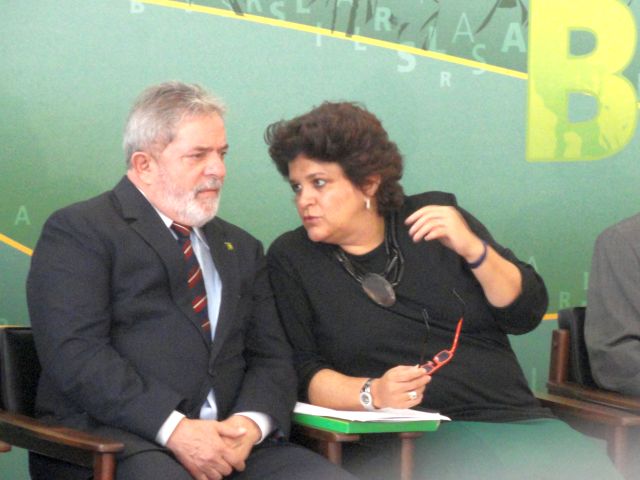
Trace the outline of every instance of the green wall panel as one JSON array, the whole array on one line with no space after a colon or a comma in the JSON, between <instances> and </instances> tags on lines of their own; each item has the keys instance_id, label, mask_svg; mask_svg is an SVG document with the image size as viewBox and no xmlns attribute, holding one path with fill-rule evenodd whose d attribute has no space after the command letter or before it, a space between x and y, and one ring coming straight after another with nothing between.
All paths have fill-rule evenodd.
<instances>
[{"instance_id":1,"label":"green wall panel","mask_svg":"<svg viewBox=\"0 0 640 480\"><path fill-rule=\"evenodd\" d=\"M0 233L29 248L34 248L44 219L55 209L110 189L125 171L120 144L123 125L131 101L148 84L173 79L201 83L221 96L228 105L227 126L231 149L220 215L247 228L267 245L280 233L298 225L290 190L271 165L261 136L267 124L305 111L325 100L358 100L378 115L406 157L404 185L408 194L435 188L456 193L462 206L483 220L500 242L511 247L520 257L534 263L550 290L550 313L566 306L583 304L593 242L603 228L638 211L640 175L637 133L615 153L596 161L527 161L528 86L527 57L532 49L544 47L544 29L553 29L563 18L553 18L542 27L529 23L537 6L550 0L351 1L347 0L139 2L123 0L24 0L20 2L0 2L0 196ZM0 242L0 323L28 323L23 289L30 257L5 242ZM512 340L531 384L539 389L546 379L549 336L555 322L547 321L533 333ZM25 478L21 453L0 457L1 478ZM620 2L634 20L640 8L637 1L584 0L583 10L605 11ZM590 36L574 35L574 53L587 53L596 44ZM634 54L623 73L633 86L638 84L638 54ZM570 114L588 117L591 103L577 102ZM544 73L563 84L563 71ZM387 42L376 47L368 38ZM596 34L609 35L606 25ZM431 49L417 53L411 46Z\"/></svg>"}]
</instances>

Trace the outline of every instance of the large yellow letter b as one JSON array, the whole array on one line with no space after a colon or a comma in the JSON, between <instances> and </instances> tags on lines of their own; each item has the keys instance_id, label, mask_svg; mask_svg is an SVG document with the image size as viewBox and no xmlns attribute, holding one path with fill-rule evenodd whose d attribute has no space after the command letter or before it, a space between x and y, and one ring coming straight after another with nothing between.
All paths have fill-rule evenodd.
<instances>
[{"instance_id":1,"label":"large yellow letter b","mask_svg":"<svg viewBox=\"0 0 640 480\"><path fill-rule=\"evenodd\" d=\"M619 151L631 140L635 130L637 114L636 95L633 86L621 73L631 60L636 46L636 29L633 15L627 6L616 0L531 0L530 7L528 74L527 161L569 161L602 159ZM569 99L572 94L589 95L595 99L597 106L595 116L583 121L569 121ZM594 36L596 45L589 54L575 56L571 51L571 34L576 31L586 31Z\"/></svg>"}]
</instances>

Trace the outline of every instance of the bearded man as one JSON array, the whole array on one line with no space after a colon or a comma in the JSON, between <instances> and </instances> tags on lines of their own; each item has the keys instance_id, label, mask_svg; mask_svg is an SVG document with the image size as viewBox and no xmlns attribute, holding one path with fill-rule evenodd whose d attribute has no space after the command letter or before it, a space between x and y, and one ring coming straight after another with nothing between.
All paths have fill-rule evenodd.
<instances>
[{"instance_id":1,"label":"bearded man","mask_svg":"<svg viewBox=\"0 0 640 480\"><path fill-rule=\"evenodd\" d=\"M117 465L117 479L305 479L353 478L316 454L285 441L296 390L290 350L278 320L260 242L241 229L215 216L226 171L225 159L228 149L221 103L199 86L170 82L148 88L140 96L129 114L124 135L127 174L112 191L59 210L48 219L34 253L27 283L28 306L41 369L36 408L39 416L57 423L120 440L126 445ZM90 479L91 471L32 453L30 460L32 478Z\"/></svg>"}]
</instances>

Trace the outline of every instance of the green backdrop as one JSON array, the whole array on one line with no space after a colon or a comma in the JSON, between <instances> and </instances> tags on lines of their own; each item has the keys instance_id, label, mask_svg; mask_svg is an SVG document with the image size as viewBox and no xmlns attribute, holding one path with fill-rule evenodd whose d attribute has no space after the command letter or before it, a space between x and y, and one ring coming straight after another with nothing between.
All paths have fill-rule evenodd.
<instances>
[{"instance_id":1,"label":"green backdrop","mask_svg":"<svg viewBox=\"0 0 640 480\"><path fill-rule=\"evenodd\" d=\"M126 170L120 145L123 123L132 100L146 85L170 79L201 83L221 96L228 106L227 131L231 147L220 215L248 229L267 245L280 233L298 225L289 186L280 178L268 158L262 136L266 124L303 112L325 100L352 100L361 102L378 115L406 158L403 183L408 194L433 189L455 192L461 205L483 220L498 240L535 265L547 283L551 299L550 314L560 308L584 303L592 248L596 235L605 227L637 211L640 171L635 123L624 124L633 133L623 146L596 161L560 158L540 162L526 159L528 100L527 56L536 48L544 53L544 30L558 28L564 18L553 18L544 26L529 22L536 8L553 0L400 0L395 1L353 0L230 1L27 0L0 2L0 141L0 323L28 324L24 292L29 256L45 219L53 210L111 188ZM549 320L533 333L512 340L532 386L540 388L546 380L549 334L555 322ZM0 456L1 478L26 478L23 452ZM640 7L636 1L584 0L581 9L608 12L612 4L621 4L631 19L637 18ZM608 107L578 96L568 112L579 121ZM586 54L598 44L592 35L578 31L571 35L574 54ZM639 80L637 54L625 65L624 76L635 87ZM541 72L563 84L563 70ZM612 34L605 25L595 36ZM535 142L553 141L537 136ZM635 44L635 36L622 39Z\"/></svg>"}]
</instances>

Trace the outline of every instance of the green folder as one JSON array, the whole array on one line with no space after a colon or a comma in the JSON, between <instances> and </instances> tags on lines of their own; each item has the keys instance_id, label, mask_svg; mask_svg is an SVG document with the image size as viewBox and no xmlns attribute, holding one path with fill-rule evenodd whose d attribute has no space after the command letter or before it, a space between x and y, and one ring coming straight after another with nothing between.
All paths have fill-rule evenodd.
<instances>
[{"instance_id":1,"label":"green folder","mask_svg":"<svg viewBox=\"0 0 640 480\"><path fill-rule=\"evenodd\" d=\"M390 422L362 421L352 421L322 416L311 415L293 412L293 421L299 424L336 432L348 434L373 433L411 432L432 431L436 431L440 424L440 420L428 420L408 421Z\"/></svg>"}]
</instances>

